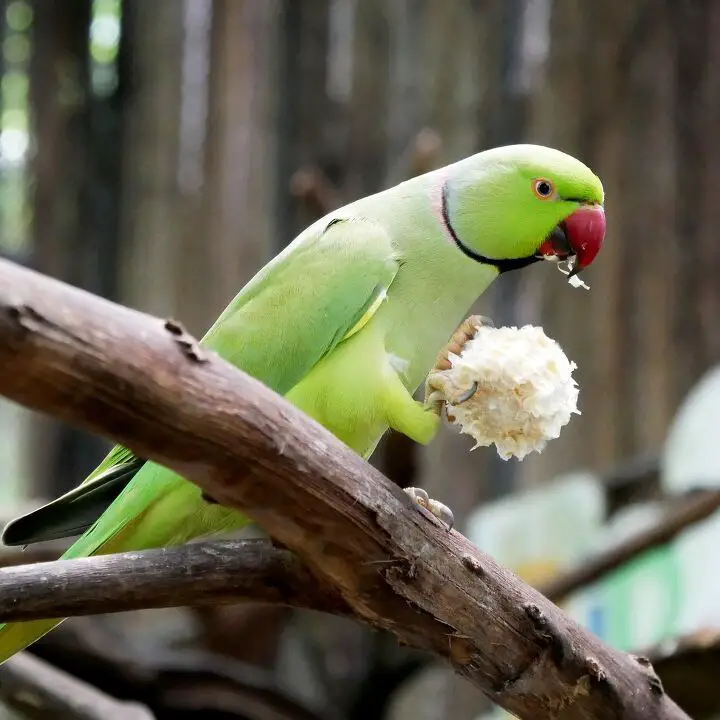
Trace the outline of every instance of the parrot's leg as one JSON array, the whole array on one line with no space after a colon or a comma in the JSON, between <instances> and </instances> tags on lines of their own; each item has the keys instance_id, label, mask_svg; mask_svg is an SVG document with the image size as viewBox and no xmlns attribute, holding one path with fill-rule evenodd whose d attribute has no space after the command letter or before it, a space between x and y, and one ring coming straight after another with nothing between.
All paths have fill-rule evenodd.
<instances>
[{"instance_id":1,"label":"parrot's leg","mask_svg":"<svg viewBox=\"0 0 720 720\"><path fill-rule=\"evenodd\" d=\"M397 375L394 372L385 389L385 408L387 415L388 425L418 443L427 444L434 436L440 423L440 416L429 409L414 399Z\"/></svg>"},{"instance_id":2,"label":"parrot's leg","mask_svg":"<svg viewBox=\"0 0 720 720\"><path fill-rule=\"evenodd\" d=\"M451 369L450 353L459 355L467 342L473 338L478 328L482 326L495 326L489 318L478 315L474 315L469 317L460 325L447 344L438 355L435 364L426 381L424 406L438 417L442 417L442 411L446 401L455 406L470 399L476 393L478 385L474 383L470 388L455 388L449 381L447 375L442 372ZM404 490L419 505L434 515L451 529L454 524L454 515L449 507L430 497L423 488L408 487Z\"/></svg>"},{"instance_id":3,"label":"parrot's leg","mask_svg":"<svg viewBox=\"0 0 720 720\"><path fill-rule=\"evenodd\" d=\"M425 385L425 406L440 416L446 402L455 405L461 404L471 398L477 390L477 382L468 388L458 388L452 385L444 371L448 370L452 367L449 357L451 353L457 355L461 353L465 344L474 337L479 327L486 326L494 327L493 322L487 316L473 315L467 318L458 328L444 348L440 351L433 368L428 375Z\"/></svg>"},{"instance_id":4,"label":"parrot's leg","mask_svg":"<svg viewBox=\"0 0 720 720\"><path fill-rule=\"evenodd\" d=\"M454 516L450 508L440 502L429 497L428 493L424 489L415 487L408 487L403 490L419 505L430 512L447 526L448 532L454 525Z\"/></svg>"},{"instance_id":5,"label":"parrot's leg","mask_svg":"<svg viewBox=\"0 0 720 720\"><path fill-rule=\"evenodd\" d=\"M420 403L414 400L397 375L393 373L385 388L385 403L388 423L390 427L404 434L419 443L425 444L432 439L440 423L440 416ZM426 492L419 488L409 488L405 491L422 507L437 517L451 529L454 521L452 512L443 504L429 498Z\"/></svg>"}]
</instances>

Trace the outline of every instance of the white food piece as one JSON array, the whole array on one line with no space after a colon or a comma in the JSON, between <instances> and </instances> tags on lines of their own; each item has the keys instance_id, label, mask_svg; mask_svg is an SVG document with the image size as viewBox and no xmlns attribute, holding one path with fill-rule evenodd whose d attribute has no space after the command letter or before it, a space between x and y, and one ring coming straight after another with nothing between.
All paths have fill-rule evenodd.
<instances>
[{"instance_id":1,"label":"white food piece","mask_svg":"<svg viewBox=\"0 0 720 720\"><path fill-rule=\"evenodd\" d=\"M473 448L495 444L499 456L506 460L514 456L521 460L532 452L542 452L548 440L556 439L573 414L580 414L577 405L579 389L572 375L577 366L569 360L558 343L548 337L540 327L528 325L521 327L479 327L474 337L466 343L460 355L449 354L452 367L436 374L434 384L448 401L448 414L464 433L473 437L476 443ZM463 391L472 387L477 382L477 392L467 401L452 405L451 398L460 398Z\"/></svg>"},{"instance_id":2,"label":"white food piece","mask_svg":"<svg viewBox=\"0 0 720 720\"><path fill-rule=\"evenodd\" d=\"M568 276L568 283L575 288L583 288L589 291L590 287L577 275L569 276L570 272L573 270L576 260L573 258L568 261L559 262L557 266L561 273Z\"/></svg>"},{"instance_id":3,"label":"white food piece","mask_svg":"<svg viewBox=\"0 0 720 720\"><path fill-rule=\"evenodd\" d=\"M577 275L575 275L568 278L568 282L572 287L581 288L588 290L590 289L588 285Z\"/></svg>"}]
</instances>

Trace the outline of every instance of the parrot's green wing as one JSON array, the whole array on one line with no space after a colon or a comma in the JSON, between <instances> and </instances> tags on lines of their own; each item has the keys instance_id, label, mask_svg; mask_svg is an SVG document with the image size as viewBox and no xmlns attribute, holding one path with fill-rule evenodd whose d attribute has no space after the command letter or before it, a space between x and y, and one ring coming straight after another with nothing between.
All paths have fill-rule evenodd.
<instances>
[{"instance_id":1,"label":"parrot's green wing","mask_svg":"<svg viewBox=\"0 0 720 720\"><path fill-rule=\"evenodd\" d=\"M334 219L318 234L308 238L290 253L265 267L235 298L203 339L202 344L284 396L317 362L341 342L362 328L382 303L399 267L389 236L381 226L367 221ZM117 446L81 485L50 503L9 523L3 532L2 541L8 545L23 545L80 534L89 529L124 490L145 462L122 446ZM122 514L127 521L136 514L123 503ZM142 493L134 492L132 497L142 504Z\"/></svg>"},{"instance_id":2,"label":"parrot's green wing","mask_svg":"<svg viewBox=\"0 0 720 720\"><path fill-rule=\"evenodd\" d=\"M400 265L388 234L379 224L364 220L335 218L327 223L324 231L305 239L286 256L281 255L263 269L235 298L203 339L202 343L245 372L260 380L280 395L284 395L326 355L368 321L383 301Z\"/></svg>"}]
</instances>

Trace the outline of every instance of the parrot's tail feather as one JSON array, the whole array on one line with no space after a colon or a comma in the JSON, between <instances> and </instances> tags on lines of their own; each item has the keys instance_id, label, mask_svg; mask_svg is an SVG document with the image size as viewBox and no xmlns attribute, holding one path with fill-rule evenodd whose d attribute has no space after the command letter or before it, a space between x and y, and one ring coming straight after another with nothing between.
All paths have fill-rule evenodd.
<instances>
[{"instance_id":1,"label":"parrot's tail feather","mask_svg":"<svg viewBox=\"0 0 720 720\"><path fill-rule=\"evenodd\" d=\"M141 550L153 547L164 547L170 544L181 544L201 535L239 529L250 522L248 518L220 505L210 505L201 500L198 488L162 468L149 469L156 473L145 480L141 493L130 484L95 524L90 528L63 553L62 559L71 559L131 550ZM62 618L0 625L0 663L34 642L62 622Z\"/></svg>"},{"instance_id":2,"label":"parrot's tail feather","mask_svg":"<svg viewBox=\"0 0 720 720\"><path fill-rule=\"evenodd\" d=\"M24 649L52 630L64 620L62 619L53 619L5 624L0 625L0 665L16 653Z\"/></svg>"}]
</instances>

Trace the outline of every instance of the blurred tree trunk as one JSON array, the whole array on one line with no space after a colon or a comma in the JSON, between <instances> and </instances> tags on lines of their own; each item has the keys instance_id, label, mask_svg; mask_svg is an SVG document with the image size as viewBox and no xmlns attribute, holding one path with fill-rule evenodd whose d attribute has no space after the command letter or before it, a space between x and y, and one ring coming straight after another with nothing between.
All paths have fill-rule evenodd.
<instances>
[{"instance_id":1,"label":"blurred tree trunk","mask_svg":"<svg viewBox=\"0 0 720 720\"><path fill-rule=\"evenodd\" d=\"M275 190L277 67L275 52L278 40L278 2L274 0L216 0L212 5L206 127L202 166L197 163L204 180L198 196L193 197L193 187L181 188L184 202L190 201L185 218L187 224L178 248L180 271L176 291L178 299L175 311L195 332L203 332L237 292L274 253L277 224L274 214ZM182 127L181 160L187 161L185 139L191 135L189 127ZM185 62L188 73L195 71L190 58ZM185 94L182 102L189 105L193 100Z\"/></svg>"},{"instance_id":2,"label":"blurred tree trunk","mask_svg":"<svg viewBox=\"0 0 720 720\"><path fill-rule=\"evenodd\" d=\"M283 249L302 230L331 209L329 205L336 197L318 193L318 181L325 178L329 184L337 180L338 162L338 143L342 141L335 118L336 107L328 91L330 64L330 0L315 0L305 3L294 0L280 0L280 33L278 53L279 77L279 93L277 119L277 191L275 208L278 220L278 233L275 250Z\"/></svg>"},{"instance_id":3,"label":"blurred tree trunk","mask_svg":"<svg viewBox=\"0 0 720 720\"><path fill-rule=\"evenodd\" d=\"M279 3L274 0L187 0L127 0L125 14L132 50L133 97L127 114L128 151L125 166L125 209L122 265L124 302L157 314L177 317L195 334L201 336L235 294L275 251L276 231L277 62L275 58L279 33ZM265 666L273 663L278 634L289 611L283 608L261 608L245 605L198 611L207 648Z\"/></svg>"},{"instance_id":4,"label":"blurred tree trunk","mask_svg":"<svg viewBox=\"0 0 720 720\"><path fill-rule=\"evenodd\" d=\"M35 148L30 170L32 181L32 253L34 266L40 271L97 293L108 295L113 291L114 252L117 245L112 201L117 191L112 161L104 166L96 161L94 151L109 146L119 151L112 123L98 126L97 108L92 93L89 70L89 33L92 5L90 0L38 0L33 5L32 45L33 49L30 66L30 109ZM35 495L52 497L74 486L98 462L106 443L48 418L35 417L33 424L33 445L43 449L32 456ZM97 237L92 233L101 203L108 198L100 195L110 184L110 203L103 208L104 224Z\"/></svg>"},{"instance_id":5,"label":"blurred tree trunk","mask_svg":"<svg viewBox=\"0 0 720 720\"><path fill-rule=\"evenodd\" d=\"M357 45L357 38L365 31L371 31L367 42L382 55L382 36L376 46L376 32L383 33L382 13L377 0L316 0L300 3L295 0L284 0L282 4L282 78L278 165L278 211L281 227L280 247L289 243L297 233L339 204L350 201L361 189L356 185L373 182L357 172L358 154L355 132L368 113L353 118L351 109L357 101L358 73L372 76L378 66L366 47ZM347 619L320 616L316 613L294 612L283 638L277 671L284 685L317 707L326 707L341 713L350 708L357 685L368 670L373 637L367 629ZM383 155L384 148L378 139L379 133L370 132L365 148L369 165ZM375 109L370 127L379 127ZM364 71L358 63L366 63Z\"/></svg>"},{"instance_id":6,"label":"blurred tree trunk","mask_svg":"<svg viewBox=\"0 0 720 720\"><path fill-rule=\"evenodd\" d=\"M185 4L170 0L148 3L137 0L127 0L127 11L133 39L135 92L127 123L132 151L126 155L125 186L127 193L123 266L125 300L150 312L177 316L196 334L202 334L231 298L272 253L275 225L273 210L275 197L274 62L277 6L274 2L191 0Z\"/></svg>"},{"instance_id":7,"label":"blurred tree trunk","mask_svg":"<svg viewBox=\"0 0 720 720\"><path fill-rule=\"evenodd\" d=\"M606 185L608 226L606 246L587 278L592 288L589 294L571 290L544 267L527 272L532 320L539 320L579 365L580 402L583 413L542 456L522 465L528 484L580 466L602 469L631 454L659 449L678 403L703 372L720 357L720 330L714 310L720 301L720 249L716 235L719 207L715 197L719 170L713 160L718 155L718 51L713 39L720 24L720 6L708 0L680 4L630 3L612 0L601 5L560 0L553 2L552 47L543 78L537 89L531 138L577 154L595 168Z\"/></svg>"},{"instance_id":8,"label":"blurred tree trunk","mask_svg":"<svg viewBox=\"0 0 720 720\"><path fill-rule=\"evenodd\" d=\"M121 301L158 315L176 315L176 275L180 252L179 238L184 206L177 185L177 177L181 107L184 4L173 0L159 0L149 3L139 0L126 0L123 9L123 31L127 36L131 90L125 111L125 132L127 143L123 171L123 189L122 250L120 260Z\"/></svg>"}]
</instances>

